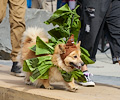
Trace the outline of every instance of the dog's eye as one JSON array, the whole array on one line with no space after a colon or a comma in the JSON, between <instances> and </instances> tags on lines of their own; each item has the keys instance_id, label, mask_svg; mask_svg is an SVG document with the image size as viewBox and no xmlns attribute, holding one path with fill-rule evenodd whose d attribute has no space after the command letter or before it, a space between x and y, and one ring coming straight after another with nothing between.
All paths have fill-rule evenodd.
<instances>
[{"instance_id":1,"label":"dog's eye","mask_svg":"<svg viewBox=\"0 0 120 100\"><path fill-rule=\"evenodd\" d=\"M74 58L77 58L77 56L74 56Z\"/></svg>"}]
</instances>

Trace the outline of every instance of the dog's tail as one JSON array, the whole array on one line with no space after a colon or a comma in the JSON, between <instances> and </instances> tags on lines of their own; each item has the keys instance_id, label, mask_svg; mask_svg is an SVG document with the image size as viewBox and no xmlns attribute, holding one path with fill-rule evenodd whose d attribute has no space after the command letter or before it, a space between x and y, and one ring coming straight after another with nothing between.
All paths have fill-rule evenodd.
<instances>
[{"instance_id":1,"label":"dog's tail","mask_svg":"<svg viewBox=\"0 0 120 100\"><path fill-rule=\"evenodd\" d=\"M39 36L44 42L48 42L48 37L46 33L45 34L44 29L35 27L30 27L28 28L27 28L25 32L23 34L21 42L21 48L18 54L17 58L18 62L22 65L21 66L23 65L23 60L27 59L25 55L26 54L28 54L26 53L30 50L28 50L29 48L27 47L31 47L36 44L36 37Z\"/></svg>"},{"instance_id":2,"label":"dog's tail","mask_svg":"<svg viewBox=\"0 0 120 100\"><path fill-rule=\"evenodd\" d=\"M36 37L39 36L44 42L48 42L48 37L46 33L45 33L43 28L31 27L27 28L27 29L23 34L22 40L22 44L26 42L28 43L31 42L36 42Z\"/></svg>"}]
</instances>

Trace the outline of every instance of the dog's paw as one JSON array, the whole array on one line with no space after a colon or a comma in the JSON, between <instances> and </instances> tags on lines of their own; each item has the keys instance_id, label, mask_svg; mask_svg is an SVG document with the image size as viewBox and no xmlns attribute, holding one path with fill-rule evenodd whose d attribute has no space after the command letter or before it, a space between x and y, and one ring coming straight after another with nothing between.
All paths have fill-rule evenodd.
<instances>
[{"instance_id":1,"label":"dog's paw","mask_svg":"<svg viewBox=\"0 0 120 100\"><path fill-rule=\"evenodd\" d=\"M71 91L69 92L76 92L78 89L78 87L75 87L67 90Z\"/></svg>"},{"instance_id":2,"label":"dog's paw","mask_svg":"<svg viewBox=\"0 0 120 100\"><path fill-rule=\"evenodd\" d=\"M24 81L25 84L28 85L32 85L33 84L29 79L25 78Z\"/></svg>"},{"instance_id":3,"label":"dog's paw","mask_svg":"<svg viewBox=\"0 0 120 100\"><path fill-rule=\"evenodd\" d=\"M29 80L24 80L24 83L27 85L32 85L33 83Z\"/></svg>"},{"instance_id":4,"label":"dog's paw","mask_svg":"<svg viewBox=\"0 0 120 100\"><path fill-rule=\"evenodd\" d=\"M53 86L44 87L47 89L52 90L55 88Z\"/></svg>"},{"instance_id":5,"label":"dog's paw","mask_svg":"<svg viewBox=\"0 0 120 100\"><path fill-rule=\"evenodd\" d=\"M29 81L25 81L25 84L28 85L32 85L33 83Z\"/></svg>"}]
</instances>

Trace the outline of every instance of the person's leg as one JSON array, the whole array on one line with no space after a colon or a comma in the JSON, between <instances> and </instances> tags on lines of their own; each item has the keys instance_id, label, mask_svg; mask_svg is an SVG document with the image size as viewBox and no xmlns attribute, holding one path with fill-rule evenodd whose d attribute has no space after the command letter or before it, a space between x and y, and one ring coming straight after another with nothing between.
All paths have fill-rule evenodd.
<instances>
[{"instance_id":1,"label":"person's leg","mask_svg":"<svg viewBox=\"0 0 120 100\"><path fill-rule=\"evenodd\" d=\"M85 86L93 86L91 87L95 86L95 83L91 80L91 76L92 76L94 75L89 72L86 64L83 64L85 65L81 67L81 71L83 72L84 76L85 77L87 82L76 82L79 84Z\"/></svg>"},{"instance_id":2,"label":"person's leg","mask_svg":"<svg viewBox=\"0 0 120 100\"><path fill-rule=\"evenodd\" d=\"M113 1L111 6L110 11L107 17L106 16L106 20L108 27L109 33L108 34L108 38L110 46L112 56L113 64L118 63L119 62L120 64L120 1L118 0L114 0L116 1Z\"/></svg>"},{"instance_id":3,"label":"person's leg","mask_svg":"<svg viewBox=\"0 0 120 100\"><path fill-rule=\"evenodd\" d=\"M40 3L38 2L42 0L32 0L32 4L31 8L35 8L39 9L40 7Z\"/></svg>"},{"instance_id":4,"label":"person's leg","mask_svg":"<svg viewBox=\"0 0 120 100\"><path fill-rule=\"evenodd\" d=\"M81 71L83 72L87 70L88 70L87 65L85 63L84 66L81 67Z\"/></svg>"},{"instance_id":5,"label":"person's leg","mask_svg":"<svg viewBox=\"0 0 120 100\"><path fill-rule=\"evenodd\" d=\"M23 33L25 30L25 17L24 19L25 15L26 5L26 0L9 0L9 20L10 24L11 40L12 50L11 54L11 58L13 62L13 66L12 67L11 72L15 73L15 76L18 72L18 77L21 72L19 69L20 69L18 65L16 64L18 63L17 58L18 53L20 49L21 42L21 38Z\"/></svg>"},{"instance_id":6,"label":"person's leg","mask_svg":"<svg viewBox=\"0 0 120 100\"><path fill-rule=\"evenodd\" d=\"M88 52L90 53L90 57L95 63L96 59L96 55L98 47L99 41L103 33L103 29L105 21L104 17L103 19L103 23L102 21L100 28L99 26L99 30L95 38L93 35L94 35L94 34L90 32L89 35L89 36L93 36L91 40L90 38L88 42L86 41L84 41L84 39L83 37L81 37L83 40L82 39L81 42L85 42L81 45L82 46L86 48L87 48ZM91 80L90 76L92 76L92 75L88 70L86 63L85 65L81 67L81 69L87 81L88 82L84 83L80 82L81 85L86 86L95 86L95 83ZM88 49L90 47L91 45L91 49ZM89 42L90 43L92 44L87 44ZM83 44L86 43L86 44L87 45ZM85 33L84 36L85 37Z\"/></svg>"},{"instance_id":7,"label":"person's leg","mask_svg":"<svg viewBox=\"0 0 120 100\"><path fill-rule=\"evenodd\" d=\"M101 37L104 24L105 20L104 19L105 16L110 3L108 0L83 0L82 3L82 7L81 20L82 26L81 24L81 29L78 39L78 41L81 41L81 47L86 48L84 49L88 50L89 54L90 54L90 58L94 61L96 61L96 58L95 57L97 52L99 41ZM90 79L89 75L91 74L88 72L87 65L85 65L80 69L84 72L83 73L87 79L89 78L85 84L86 85L91 85L91 82L95 85ZM92 15L94 14L94 17L89 15L91 15L91 12L88 10L91 9L94 11ZM102 10L101 8L102 6Z\"/></svg>"},{"instance_id":8,"label":"person's leg","mask_svg":"<svg viewBox=\"0 0 120 100\"><path fill-rule=\"evenodd\" d=\"M81 24L82 22L80 33L78 39L78 41L81 41L81 46L87 50L88 50L89 54L90 54L90 58L94 61L96 61L95 56L96 55L99 42L100 39L103 31L102 32L105 20L104 19L105 17L110 4L110 1L108 0L83 0L82 3L82 10L80 20L81 18ZM91 11L89 11L89 9L93 10L93 14L92 15L93 15L95 16L91 16L91 15Z\"/></svg>"},{"instance_id":9,"label":"person's leg","mask_svg":"<svg viewBox=\"0 0 120 100\"><path fill-rule=\"evenodd\" d=\"M1 0L0 3L0 23L1 23L6 14L6 9L8 0Z\"/></svg>"},{"instance_id":10,"label":"person's leg","mask_svg":"<svg viewBox=\"0 0 120 100\"><path fill-rule=\"evenodd\" d=\"M43 0L42 6L43 8L44 9L51 12L55 12L57 9L57 0Z\"/></svg>"}]
</instances>

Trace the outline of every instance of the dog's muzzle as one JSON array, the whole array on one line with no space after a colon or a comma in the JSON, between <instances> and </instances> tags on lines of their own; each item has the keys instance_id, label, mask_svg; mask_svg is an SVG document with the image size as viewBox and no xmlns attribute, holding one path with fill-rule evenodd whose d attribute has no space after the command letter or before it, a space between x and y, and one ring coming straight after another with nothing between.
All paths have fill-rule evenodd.
<instances>
[{"instance_id":1,"label":"dog's muzzle","mask_svg":"<svg viewBox=\"0 0 120 100\"><path fill-rule=\"evenodd\" d=\"M83 66L84 66L84 63L82 63L78 65L77 65L72 62L68 63L73 67L76 67L74 68L79 69Z\"/></svg>"}]
</instances>

